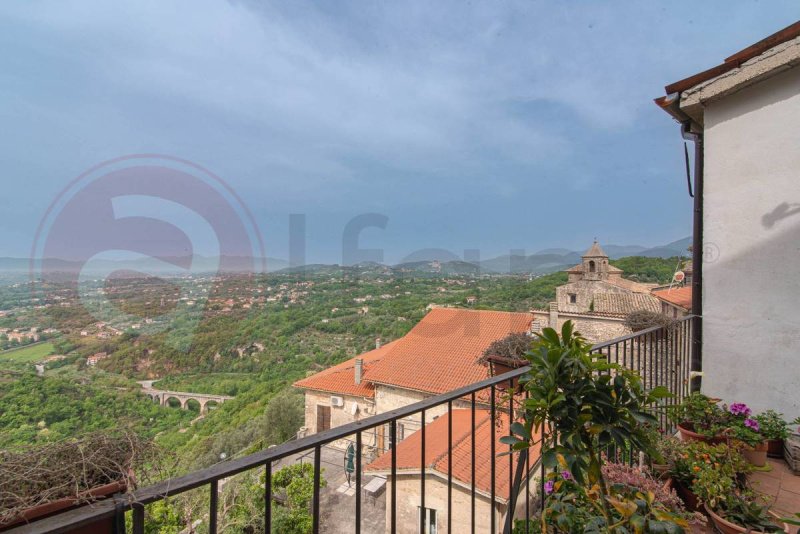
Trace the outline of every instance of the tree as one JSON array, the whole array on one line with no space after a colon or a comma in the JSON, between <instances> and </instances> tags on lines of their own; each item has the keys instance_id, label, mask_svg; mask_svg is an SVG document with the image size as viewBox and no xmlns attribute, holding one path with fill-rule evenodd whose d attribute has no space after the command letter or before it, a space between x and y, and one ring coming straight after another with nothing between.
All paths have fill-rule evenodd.
<instances>
[{"instance_id":1,"label":"tree","mask_svg":"<svg viewBox=\"0 0 800 534\"><path fill-rule=\"evenodd\" d=\"M283 392L275 396L269 403L265 411L265 424L268 434L268 441L275 444L283 443L296 434L297 430L302 426L304 419L304 399L302 393L292 389Z\"/></svg>"},{"instance_id":2,"label":"tree","mask_svg":"<svg viewBox=\"0 0 800 534\"><path fill-rule=\"evenodd\" d=\"M313 497L314 487L314 469L312 464L292 464L275 472L272 477L272 486L275 493L285 501L286 506L277 506L275 512L275 519L272 526L275 533L286 534L309 534L312 529L312 518L310 514L310 508ZM320 487L326 487L326 482L320 473Z\"/></svg>"}]
</instances>

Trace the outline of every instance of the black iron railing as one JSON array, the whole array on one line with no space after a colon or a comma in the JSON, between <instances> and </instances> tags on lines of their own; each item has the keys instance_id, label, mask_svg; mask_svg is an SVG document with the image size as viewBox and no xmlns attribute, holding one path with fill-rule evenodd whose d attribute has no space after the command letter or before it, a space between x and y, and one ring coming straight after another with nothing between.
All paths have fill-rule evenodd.
<instances>
[{"instance_id":1,"label":"black iron railing","mask_svg":"<svg viewBox=\"0 0 800 534\"><path fill-rule=\"evenodd\" d=\"M119 533L125 533L126 511L134 534L145 534L146 505L204 487L208 494L209 509L203 520L207 531L213 534L218 531L220 489L225 479L253 470L262 470L265 476L263 506L264 531L272 532L274 496L271 482L273 471L279 461L313 451L314 485L311 512L313 532L329 531L322 522L321 498L322 448L338 440L352 440L355 446L353 517L352 533L360 534L362 530L364 459L364 433L378 433L387 426L391 445L386 518L388 532L397 533L399 522L409 520L398 516L397 482L398 478L397 437L398 421L420 415L421 453L419 471L419 532L424 532L426 495L426 416L438 407L447 407L447 522L441 521L435 532L462 532L453 525L454 511L462 518L468 517L471 532L484 532L476 529L477 497L480 492L476 486L476 408L488 408L491 421L489 494L491 515L488 532L511 532L518 498L525 498L524 511L517 516L529 518L533 509L530 483L534 473L541 472L536 458L531 458L527 451L504 455L507 445L495 445L498 410L505 410L510 423L520 416L518 408L527 393L518 388L517 379L529 371L527 366L407 406L334 428L147 487L59 514L10 530L14 533L55 533L66 532L103 520L113 520ZM609 360L636 370L643 376L647 388L665 384L675 396L667 402L675 403L688 394L692 327L692 318L683 318L668 328L655 328L595 345L592 350L607 356ZM471 409L471 479L466 485L469 490L469 510L454 510L453 491L455 487L452 459L454 405ZM500 461L508 462L508 498L497 498L497 466ZM661 417L662 430L669 430L668 419ZM462 480L458 488L465 488Z\"/></svg>"}]
</instances>

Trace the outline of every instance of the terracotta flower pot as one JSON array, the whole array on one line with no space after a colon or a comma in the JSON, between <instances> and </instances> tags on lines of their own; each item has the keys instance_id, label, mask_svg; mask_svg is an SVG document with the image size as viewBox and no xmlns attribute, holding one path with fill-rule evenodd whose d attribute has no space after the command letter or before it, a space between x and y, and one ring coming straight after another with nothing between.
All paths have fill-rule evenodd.
<instances>
[{"instance_id":1,"label":"terracotta flower pot","mask_svg":"<svg viewBox=\"0 0 800 534\"><path fill-rule=\"evenodd\" d=\"M768 446L766 440L754 447L745 446L742 451L744 458L751 464L756 467L761 467L766 466Z\"/></svg>"},{"instance_id":2,"label":"terracotta flower pot","mask_svg":"<svg viewBox=\"0 0 800 534\"><path fill-rule=\"evenodd\" d=\"M702 505L701 505L698 497L690 489L680 482L674 481L673 486L676 492L686 506L687 510L694 512L702 511Z\"/></svg>"},{"instance_id":3,"label":"terracotta flower pot","mask_svg":"<svg viewBox=\"0 0 800 534\"><path fill-rule=\"evenodd\" d=\"M772 439L767 441L767 456L774 458L783 458L784 443L784 439Z\"/></svg>"},{"instance_id":4,"label":"terracotta flower pot","mask_svg":"<svg viewBox=\"0 0 800 534\"><path fill-rule=\"evenodd\" d=\"M662 464L652 463L652 472L655 477L662 480L667 480L668 473L670 466L667 464Z\"/></svg>"},{"instance_id":5,"label":"terracotta flower pot","mask_svg":"<svg viewBox=\"0 0 800 534\"><path fill-rule=\"evenodd\" d=\"M494 355L486 357L486 360L489 364L490 372L491 376L498 376L525 366L529 363L527 360L522 359L510 358ZM518 383L518 377L511 380L515 392L521 392L521 387ZM504 390L508 389L508 383L502 383L495 386L500 390Z\"/></svg>"},{"instance_id":6,"label":"terracotta flower pot","mask_svg":"<svg viewBox=\"0 0 800 534\"><path fill-rule=\"evenodd\" d=\"M736 534L748 532L755 534L764 532L760 531L750 530L730 522L717 514L706 506L703 506L707 514L711 519L718 531L723 534ZM788 527L785 523L780 523L783 527L783 531L787 533L789 532ZM769 514L773 516L776 520L776 524L779 517L770 511Z\"/></svg>"},{"instance_id":7,"label":"terracotta flower pot","mask_svg":"<svg viewBox=\"0 0 800 534\"><path fill-rule=\"evenodd\" d=\"M677 426L679 432L682 440L687 441L698 441L713 444L724 443L727 439L723 436L708 437L694 432L692 423L685 422L678 425Z\"/></svg>"}]
</instances>

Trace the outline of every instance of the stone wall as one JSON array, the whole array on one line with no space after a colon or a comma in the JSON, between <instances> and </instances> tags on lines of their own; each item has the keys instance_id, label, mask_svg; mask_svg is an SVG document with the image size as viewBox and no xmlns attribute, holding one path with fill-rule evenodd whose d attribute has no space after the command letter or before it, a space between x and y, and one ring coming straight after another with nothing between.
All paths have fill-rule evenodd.
<instances>
[{"instance_id":1,"label":"stone wall","mask_svg":"<svg viewBox=\"0 0 800 534\"><path fill-rule=\"evenodd\" d=\"M591 311L591 306L594 296L599 293L612 293L617 294L630 293L630 291L609 283L601 281L592 281L583 280L562 285L556 288L556 301L558 305L558 309L563 312L583 313ZM575 303L571 302L570 295L575 295L576 299Z\"/></svg>"},{"instance_id":2,"label":"stone wall","mask_svg":"<svg viewBox=\"0 0 800 534\"><path fill-rule=\"evenodd\" d=\"M425 393L378 384L376 385L375 408L376 413L382 413L407 406L433 396L432 394ZM397 424L398 442L407 437L421 428L421 413L399 420ZM434 407L426 411L426 425L447 412L447 403ZM383 449L388 448L389 438L389 430L388 425L381 429L378 436L379 446ZM467 408L472 405L466 401L458 400L453 402L453 408Z\"/></svg>"},{"instance_id":3,"label":"stone wall","mask_svg":"<svg viewBox=\"0 0 800 534\"><path fill-rule=\"evenodd\" d=\"M538 324L551 327L560 330L564 323L569 320L573 321L577 331L593 343L597 343L618 337L630 334L631 330L626 327L623 318L594 316L574 313L554 312L552 309L548 311L533 310L534 319ZM555 324L552 323L555 318Z\"/></svg>"},{"instance_id":4,"label":"stone wall","mask_svg":"<svg viewBox=\"0 0 800 534\"><path fill-rule=\"evenodd\" d=\"M365 418L375 414L375 405L371 400L358 397L343 395L333 395L328 393L305 390L305 435L317 433L317 406L331 406L331 428L333 428ZM374 447L376 443L375 431L364 431L361 436L365 447ZM336 407L331 405L331 396L338 396L344 399L344 407ZM335 441L330 445L345 450L349 441L344 439ZM352 415L352 407L353 403L357 404L358 410L356 414ZM354 440L355 436L350 437Z\"/></svg>"},{"instance_id":5,"label":"stone wall","mask_svg":"<svg viewBox=\"0 0 800 534\"><path fill-rule=\"evenodd\" d=\"M402 534L417 534L419 530L418 508L421 504L419 475L397 476L397 533ZM447 480L437 473L426 473L425 508L437 510L437 532L448 532L447 499ZM471 532L471 490L453 482L452 505L453 518L452 533ZM476 493L475 512L476 525L475 532L490 532L491 500L482 494ZM495 516L496 532L502 532L505 505L497 504L495 508ZM386 494L386 503L391 502L391 477L388 478ZM387 503L386 522L386 532L390 532L390 520L391 508Z\"/></svg>"}]
</instances>

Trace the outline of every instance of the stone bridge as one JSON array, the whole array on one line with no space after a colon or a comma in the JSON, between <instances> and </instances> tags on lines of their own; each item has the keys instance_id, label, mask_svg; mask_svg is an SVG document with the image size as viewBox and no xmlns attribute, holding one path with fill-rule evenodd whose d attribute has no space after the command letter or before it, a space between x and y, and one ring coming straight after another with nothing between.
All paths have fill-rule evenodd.
<instances>
[{"instance_id":1,"label":"stone bridge","mask_svg":"<svg viewBox=\"0 0 800 534\"><path fill-rule=\"evenodd\" d=\"M138 381L142 386L142 393L148 396L162 406L169 406L169 399L175 399L179 402L182 409L188 409L188 402L191 400L197 401L200 406L200 413L205 414L208 410L208 403L213 402L220 405L226 401L235 398L230 396L198 393L161 390L153 387L154 380Z\"/></svg>"}]
</instances>

